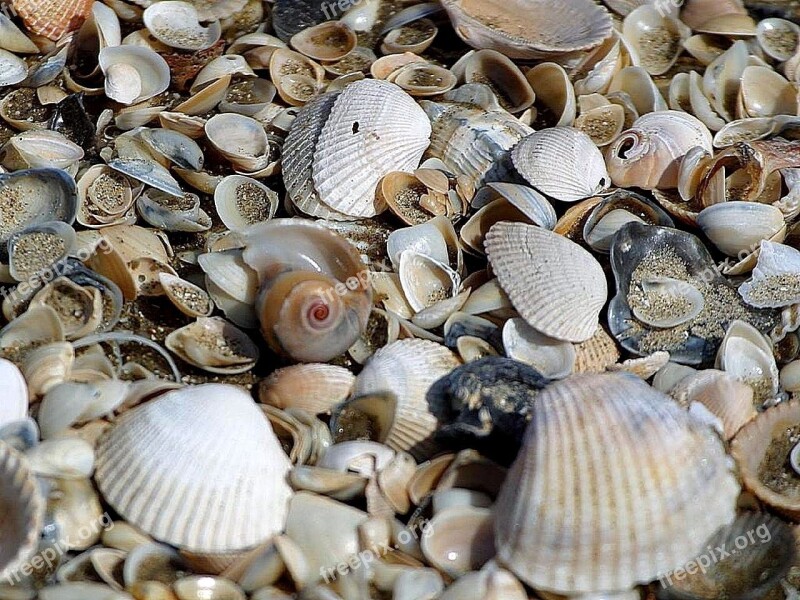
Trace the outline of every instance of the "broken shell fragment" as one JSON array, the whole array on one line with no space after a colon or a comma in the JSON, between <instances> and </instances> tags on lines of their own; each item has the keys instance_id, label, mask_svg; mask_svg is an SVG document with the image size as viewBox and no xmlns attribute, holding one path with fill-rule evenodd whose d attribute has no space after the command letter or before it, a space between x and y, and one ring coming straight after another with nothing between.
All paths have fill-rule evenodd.
<instances>
[{"instance_id":1,"label":"broken shell fragment","mask_svg":"<svg viewBox=\"0 0 800 600\"><path fill-rule=\"evenodd\" d=\"M797 288L800 276L800 252L794 248L783 244L774 243L767 240L762 240L756 266L751 280L746 282L739 287L739 293L748 304L760 308L770 307L775 308L780 308L795 304L800 301L800 293Z\"/></svg>"},{"instance_id":2,"label":"broken shell fragment","mask_svg":"<svg viewBox=\"0 0 800 600\"><path fill-rule=\"evenodd\" d=\"M246 334L220 317L200 317L196 322L174 331L167 336L165 344L168 349L190 364L212 373L227 374L243 373L253 368L259 357L258 349Z\"/></svg>"}]
</instances>

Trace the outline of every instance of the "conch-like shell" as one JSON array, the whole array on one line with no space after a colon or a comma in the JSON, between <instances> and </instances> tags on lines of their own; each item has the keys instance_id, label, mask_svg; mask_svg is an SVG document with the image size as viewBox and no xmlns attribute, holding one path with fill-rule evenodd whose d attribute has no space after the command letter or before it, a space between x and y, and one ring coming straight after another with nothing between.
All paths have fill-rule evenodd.
<instances>
[{"instance_id":1,"label":"conch-like shell","mask_svg":"<svg viewBox=\"0 0 800 600\"><path fill-rule=\"evenodd\" d=\"M701 147L711 154L713 150L711 134L706 126L696 118L686 113L675 111L662 111L645 114L635 121L632 128L622 133L608 149L607 158L608 170L615 185L621 187L637 187L645 189L668 189L677 187L679 169L682 159L694 147Z\"/></svg>"},{"instance_id":2,"label":"conch-like shell","mask_svg":"<svg viewBox=\"0 0 800 600\"><path fill-rule=\"evenodd\" d=\"M533 327L548 336L565 341L582 342L592 337L597 329L600 311L607 299L607 286L602 267L592 255L577 244L562 236L536 226L519 223L500 222L492 227L486 237L486 252L501 285L522 317Z\"/></svg>"},{"instance_id":3,"label":"conch-like shell","mask_svg":"<svg viewBox=\"0 0 800 600\"><path fill-rule=\"evenodd\" d=\"M313 166L313 181L321 201L335 211L356 217L372 217L386 209L375 202L375 190L381 178L392 171L412 171L417 168L422 157L430 142L431 124L425 113L410 96L392 83L374 80L362 80L349 85L335 101L317 142Z\"/></svg>"},{"instance_id":4,"label":"conch-like shell","mask_svg":"<svg viewBox=\"0 0 800 600\"><path fill-rule=\"evenodd\" d=\"M500 0L444 0L444 5L459 36L473 47L496 49L510 58L525 59L543 58L592 48L598 45L612 33L612 25L610 15L605 9L587 0L574 1L555 4L542 0L512 0L504 2Z\"/></svg>"},{"instance_id":5,"label":"conch-like shell","mask_svg":"<svg viewBox=\"0 0 800 600\"><path fill-rule=\"evenodd\" d=\"M348 241L322 226L307 220L276 219L249 228L242 233L246 246L243 260L258 273L261 287L256 304L263 335L273 350L303 362L325 362L345 352L358 338L365 329L371 308L371 289L368 284L368 271L361 261L359 253Z\"/></svg>"},{"instance_id":6,"label":"conch-like shell","mask_svg":"<svg viewBox=\"0 0 800 600\"><path fill-rule=\"evenodd\" d=\"M521 141L514 149L511 154L514 166L521 176L541 192L565 202L574 202L594 195L608 188L611 183L602 154L589 136L577 129L570 127L556 127L535 132Z\"/></svg>"},{"instance_id":7,"label":"conch-like shell","mask_svg":"<svg viewBox=\"0 0 800 600\"><path fill-rule=\"evenodd\" d=\"M4 541L0 555L0 576L7 581L12 581L12 577L18 577L17 570L24 566L37 549L44 518L45 502L36 479L25 458L5 442L0 442L0 510L4 517L2 523L2 533Z\"/></svg>"},{"instance_id":8,"label":"conch-like shell","mask_svg":"<svg viewBox=\"0 0 800 600\"><path fill-rule=\"evenodd\" d=\"M494 507L496 542L499 561L532 587L570 595L603 590L621 591L648 582L696 556L716 529L733 521L739 487L721 441L711 429L640 380L625 374L575 376L553 384L540 392L531 408L532 417L520 454L510 470ZM612 454L601 449L607 444L616 449ZM693 522L691 532L683 524Z\"/></svg>"},{"instance_id":9,"label":"conch-like shell","mask_svg":"<svg viewBox=\"0 0 800 600\"><path fill-rule=\"evenodd\" d=\"M35 34L43 36L55 41L60 39L66 34L79 28L90 13L94 0L63 0L55 2L51 0L13 0L12 5L17 14L21 17L27 29Z\"/></svg>"},{"instance_id":10,"label":"conch-like shell","mask_svg":"<svg viewBox=\"0 0 800 600\"><path fill-rule=\"evenodd\" d=\"M95 480L105 498L126 520L159 540L195 553L220 554L243 551L265 541L284 528L291 491L285 480L290 464L266 418L243 390L230 385L209 384L187 387L173 391L126 414L98 444Z\"/></svg>"}]
</instances>

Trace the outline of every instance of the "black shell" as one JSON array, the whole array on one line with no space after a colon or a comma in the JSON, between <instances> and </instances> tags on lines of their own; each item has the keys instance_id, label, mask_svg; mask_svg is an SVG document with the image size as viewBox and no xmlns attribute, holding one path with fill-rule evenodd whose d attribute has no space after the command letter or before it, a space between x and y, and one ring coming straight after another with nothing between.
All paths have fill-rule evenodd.
<instances>
[{"instance_id":1,"label":"black shell","mask_svg":"<svg viewBox=\"0 0 800 600\"><path fill-rule=\"evenodd\" d=\"M512 460L518 451L529 417L530 408L538 392L548 385L551 381L532 367L510 358L491 356L462 365L433 384L427 393L427 400L431 411L442 424L436 436L443 442L462 447L473 447L485 454L502 462Z\"/></svg>"}]
</instances>

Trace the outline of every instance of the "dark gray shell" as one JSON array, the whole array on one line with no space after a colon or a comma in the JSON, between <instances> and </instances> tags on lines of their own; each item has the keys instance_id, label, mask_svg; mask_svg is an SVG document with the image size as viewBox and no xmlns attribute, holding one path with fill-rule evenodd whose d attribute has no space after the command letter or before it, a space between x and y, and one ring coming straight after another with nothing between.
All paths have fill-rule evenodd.
<instances>
[{"instance_id":1,"label":"dark gray shell","mask_svg":"<svg viewBox=\"0 0 800 600\"><path fill-rule=\"evenodd\" d=\"M283 41L288 43L291 37L302 30L319 24L334 16L340 17L340 14L327 16L322 6L330 6L331 10L338 11L338 4L325 0L276 0L272 13L273 26L278 37Z\"/></svg>"},{"instance_id":2,"label":"dark gray shell","mask_svg":"<svg viewBox=\"0 0 800 600\"><path fill-rule=\"evenodd\" d=\"M85 109L83 99L84 93L70 95L57 103L55 110L48 124L48 128L63 134L71 141L85 149L93 142L95 133L95 126Z\"/></svg>"},{"instance_id":3,"label":"dark gray shell","mask_svg":"<svg viewBox=\"0 0 800 600\"><path fill-rule=\"evenodd\" d=\"M430 411L439 419L441 426L437 434L442 441L476 448L486 455L504 462L513 459L519 447L528 422L530 409L538 392L551 382L532 367L509 358L492 356L468 363L456 369L433 384L426 395Z\"/></svg>"},{"instance_id":4,"label":"dark gray shell","mask_svg":"<svg viewBox=\"0 0 800 600\"><path fill-rule=\"evenodd\" d=\"M633 317L628 301L628 292L634 272L642 261L654 253L667 248L684 262L690 276L707 284L702 291L706 294L724 288L726 293L741 311L740 317L762 331L769 331L777 317L775 311L755 309L746 305L726 278L721 275L712 257L697 236L676 229L635 223L624 225L613 238L610 257L616 283L616 294L609 304L608 320L611 333L624 348L640 357L659 350L670 351L671 361L691 365L709 365L713 362L722 339L722 334L702 337L689 333L685 341L679 345L671 347L641 347L643 338L654 330ZM717 331L724 332L730 322L736 318L732 310L719 310L712 317L718 319Z\"/></svg>"}]
</instances>

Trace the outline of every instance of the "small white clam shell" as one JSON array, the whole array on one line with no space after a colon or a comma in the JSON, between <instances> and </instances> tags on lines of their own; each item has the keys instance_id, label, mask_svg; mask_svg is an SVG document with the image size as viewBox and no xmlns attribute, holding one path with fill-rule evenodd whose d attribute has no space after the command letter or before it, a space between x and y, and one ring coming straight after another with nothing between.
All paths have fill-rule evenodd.
<instances>
[{"instance_id":1,"label":"small white clam shell","mask_svg":"<svg viewBox=\"0 0 800 600\"><path fill-rule=\"evenodd\" d=\"M4 49L0 49L0 85L5 86L15 85L25 80L28 75L28 68L25 62L14 54Z\"/></svg>"},{"instance_id":2,"label":"small white clam shell","mask_svg":"<svg viewBox=\"0 0 800 600\"><path fill-rule=\"evenodd\" d=\"M184 50L200 51L210 47L220 39L221 33L221 27L219 21L214 21L207 27L203 27L200 23L197 11L192 3L178 0L162 0L151 5L144 11L143 18L144 23L150 33L159 41L168 46Z\"/></svg>"},{"instance_id":3,"label":"small white clam shell","mask_svg":"<svg viewBox=\"0 0 800 600\"><path fill-rule=\"evenodd\" d=\"M456 272L447 265L428 256L412 250L405 250L400 253L399 262L399 272L401 285L407 300L412 308L418 312L430 307L440 301L454 297L458 292L460 278Z\"/></svg>"},{"instance_id":4,"label":"small white clam shell","mask_svg":"<svg viewBox=\"0 0 800 600\"><path fill-rule=\"evenodd\" d=\"M752 279L739 286L739 293L748 304L760 308L769 307L773 308L784 307L800 302L800 251L787 245L774 243L764 239L760 245L760 251L756 266L753 271Z\"/></svg>"},{"instance_id":5,"label":"small white clam shell","mask_svg":"<svg viewBox=\"0 0 800 600\"><path fill-rule=\"evenodd\" d=\"M28 410L28 389L21 372L15 364L5 359L0 359L0 381L2 381L2 389L0 393L0 426L25 418Z\"/></svg>"},{"instance_id":6,"label":"small white clam shell","mask_svg":"<svg viewBox=\"0 0 800 600\"><path fill-rule=\"evenodd\" d=\"M797 115L798 109L798 93L797 86L789 81L769 67L761 66L747 66L742 75L740 92L738 118L753 117L771 117L779 115Z\"/></svg>"},{"instance_id":7,"label":"small white clam shell","mask_svg":"<svg viewBox=\"0 0 800 600\"><path fill-rule=\"evenodd\" d=\"M234 374L246 372L254 367L259 357L259 349L246 334L220 317L200 317L196 322L174 331L167 336L165 344L168 349L190 364L208 372L224 374Z\"/></svg>"},{"instance_id":8,"label":"small white clam shell","mask_svg":"<svg viewBox=\"0 0 800 600\"><path fill-rule=\"evenodd\" d=\"M632 311L634 315L639 321L658 328L670 328L690 321L699 315L705 305L704 295L694 286L684 281L668 277L655 277L642 281L642 302L635 302Z\"/></svg>"},{"instance_id":9,"label":"small white clam shell","mask_svg":"<svg viewBox=\"0 0 800 600\"><path fill-rule=\"evenodd\" d=\"M99 55L99 64L106 77L105 92L108 97L121 103L129 105L144 101L165 91L169 85L171 78L169 67L165 60L151 49L140 46L113 46L102 49Z\"/></svg>"},{"instance_id":10,"label":"small white clam shell","mask_svg":"<svg viewBox=\"0 0 800 600\"><path fill-rule=\"evenodd\" d=\"M571 374L574 368L576 356L575 348L572 343L556 340L538 332L520 318L513 318L508 320L503 328L503 344L508 357L530 365L537 369L544 377L552 379L561 379Z\"/></svg>"},{"instance_id":11,"label":"small white clam shell","mask_svg":"<svg viewBox=\"0 0 800 600\"><path fill-rule=\"evenodd\" d=\"M240 175L231 175L224 178L217 186L214 193L214 201L217 212L224 225L233 231L240 230L257 223L271 219L275 214L279 205L279 199L277 194L258 180Z\"/></svg>"},{"instance_id":12,"label":"small white clam shell","mask_svg":"<svg viewBox=\"0 0 800 600\"><path fill-rule=\"evenodd\" d=\"M667 72L677 60L682 50L682 42L689 38L692 31L676 17L662 11L652 4L645 4L632 11L625 19L623 25L623 34L627 40L637 52L640 58L641 64L651 75L660 75Z\"/></svg>"},{"instance_id":13,"label":"small white clam shell","mask_svg":"<svg viewBox=\"0 0 800 600\"><path fill-rule=\"evenodd\" d=\"M784 62L790 59L795 53L800 41L800 26L788 20L779 18L768 18L759 22L756 31L756 38L762 50L770 57L779 62Z\"/></svg>"},{"instance_id":14,"label":"small white clam shell","mask_svg":"<svg viewBox=\"0 0 800 600\"><path fill-rule=\"evenodd\" d=\"M697 217L697 223L714 245L728 256L736 256L741 252L750 253L759 242L772 239L785 228L783 212L771 205L752 202L732 201L712 205L702 210Z\"/></svg>"}]
</instances>

